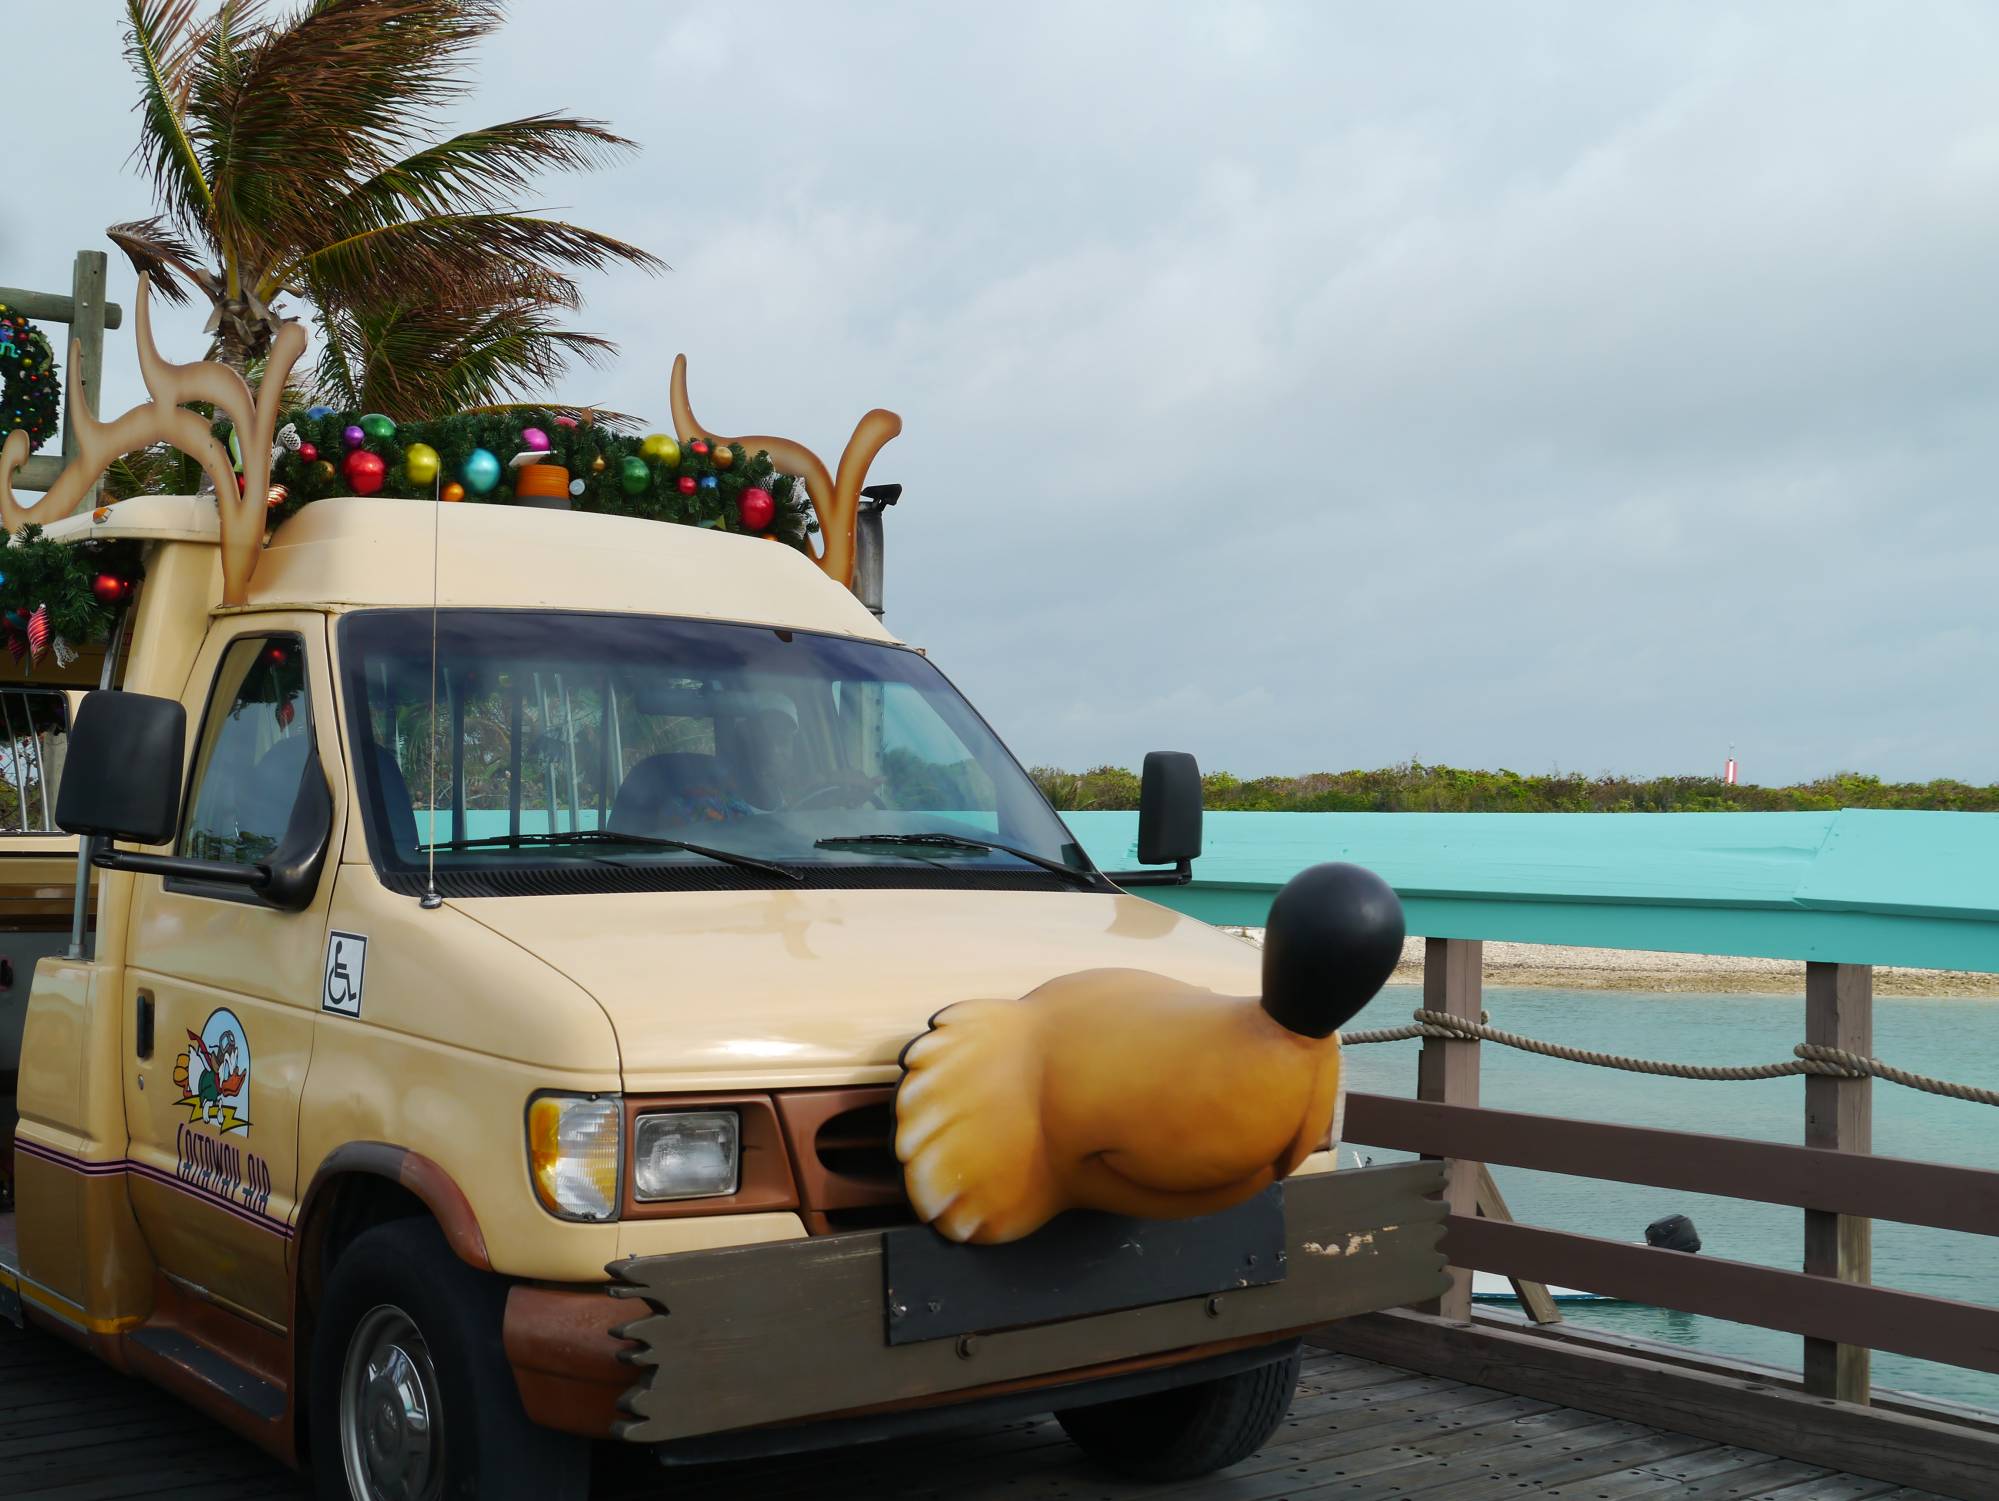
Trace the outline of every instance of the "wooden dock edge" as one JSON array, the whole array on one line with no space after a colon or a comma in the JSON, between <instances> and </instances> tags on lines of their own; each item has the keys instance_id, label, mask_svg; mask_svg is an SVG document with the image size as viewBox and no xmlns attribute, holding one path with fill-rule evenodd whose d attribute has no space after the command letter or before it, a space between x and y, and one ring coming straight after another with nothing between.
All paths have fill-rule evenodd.
<instances>
[{"instance_id":1,"label":"wooden dock edge","mask_svg":"<svg viewBox=\"0 0 1999 1501\"><path fill-rule=\"evenodd\" d=\"M1989 1501L1999 1493L1999 1432L1989 1427L1821 1398L1780 1387L1756 1372L1740 1376L1565 1338L1479 1321L1470 1324L1405 1310L1352 1317L1308 1335L1308 1344L1387 1364L1772 1454L1810 1464L1928 1490L1965 1501Z\"/></svg>"}]
</instances>

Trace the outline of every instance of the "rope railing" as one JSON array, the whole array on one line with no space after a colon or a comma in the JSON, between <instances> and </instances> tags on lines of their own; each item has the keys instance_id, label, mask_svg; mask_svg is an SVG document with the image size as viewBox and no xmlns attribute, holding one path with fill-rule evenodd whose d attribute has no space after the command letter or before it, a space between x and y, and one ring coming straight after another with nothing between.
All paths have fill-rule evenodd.
<instances>
[{"instance_id":1,"label":"rope railing","mask_svg":"<svg viewBox=\"0 0 1999 1501\"><path fill-rule=\"evenodd\" d=\"M1969 1102L1999 1106L1999 1091L1948 1081L1904 1070L1855 1052L1818 1044L1798 1043L1791 1059L1773 1063L1740 1065L1708 1065L1639 1058L1544 1041L1489 1026L1489 1012L1482 1012L1477 1023L1450 1013L1417 1008L1412 1024L1342 1033L1342 1045L1358 1045L1424 1038L1487 1042L1565 1061L1637 1073L1703 1081L1753 1081L1807 1074L1852 1079L1876 1078L1928 1093Z\"/></svg>"}]
</instances>

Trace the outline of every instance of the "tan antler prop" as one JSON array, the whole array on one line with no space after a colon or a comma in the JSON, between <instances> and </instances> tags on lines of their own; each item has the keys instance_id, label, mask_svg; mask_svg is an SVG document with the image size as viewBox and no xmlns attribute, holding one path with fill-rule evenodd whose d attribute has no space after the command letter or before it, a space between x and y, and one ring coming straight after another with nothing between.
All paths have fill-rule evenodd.
<instances>
[{"instance_id":1,"label":"tan antler prop","mask_svg":"<svg viewBox=\"0 0 1999 1501\"><path fill-rule=\"evenodd\" d=\"M270 450L285 383L307 340L296 321L282 324L267 358L262 386L255 399L239 373L214 361L178 364L164 360L153 343L149 311L149 277L141 273L135 301L135 338L143 382L152 399L105 423L92 416L80 386L81 344L71 341L69 402L65 417L77 433L76 454L40 501L22 507L13 496L12 477L28 457L28 436L17 428L0 447L0 520L10 532L27 523L60 519L74 513L94 482L120 457L164 440L200 464L215 488L220 521L224 603L243 604L261 552L270 474ZM214 437L207 422L183 403L206 400L231 419L243 450L243 485L239 490L227 452Z\"/></svg>"},{"instance_id":2,"label":"tan antler prop","mask_svg":"<svg viewBox=\"0 0 1999 1501\"><path fill-rule=\"evenodd\" d=\"M802 478L822 530L823 548L816 560L824 572L844 586L853 586L856 522L861 489L874 456L902 430L901 417L881 408L872 409L861 418L841 455L837 472L832 474L813 452L794 440L764 435L720 437L698 423L692 413L686 386L686 356L676 355L671 377L671 404L678 437L684 443L701 436L723 444L739 444L752 453L763 449L778 467Z\"/></svg>"}]
</instances>

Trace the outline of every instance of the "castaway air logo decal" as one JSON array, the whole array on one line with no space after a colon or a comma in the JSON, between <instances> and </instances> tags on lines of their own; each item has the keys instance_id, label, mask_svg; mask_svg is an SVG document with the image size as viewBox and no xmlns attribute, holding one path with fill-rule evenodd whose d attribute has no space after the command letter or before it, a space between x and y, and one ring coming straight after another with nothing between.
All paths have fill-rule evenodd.
<instances>
[{"instance_id":1,"label":"castaway air logo decal","mask_svg":"<svg viewBox=\"0 0 1999 1501\"><path fill-rule=\"evenodd\" d=\"M213 1127L223 1134L248 1131L251 1058L247 1033L233 1012L220 1007L211 1013L199 1032L188 1030L188 1046L175 1061L174 1082L183 1092L178 1104L188 1109L190 1120Z\"/></svg>"}]
</instances>

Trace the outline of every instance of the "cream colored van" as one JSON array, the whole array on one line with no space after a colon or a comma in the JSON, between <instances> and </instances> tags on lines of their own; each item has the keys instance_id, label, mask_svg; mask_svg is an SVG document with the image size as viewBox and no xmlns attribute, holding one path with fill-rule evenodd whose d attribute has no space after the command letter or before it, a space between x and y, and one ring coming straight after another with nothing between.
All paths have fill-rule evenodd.
<instances>
[{"instance_id":1,"label":"cream colored van","mask_svg":"<svg viewBox=\"0 0 1999 1501\"><path fill-rule=\"evenodd\" d=\"M988 1416L1055 1411L1085 1448L1142 1476L1192 1475L1248 1454L1286 1410L1301 1333L1338 1316L1434 1296L1443 1287L1434 1165L1330 1173L1325 1141L1292 1178L1227 1212L1171 1221L1071 1213L1008 1245L957 1244L917 1220L892 1143L900 1055L940 1009L967 998L1012 998L1079 970L1139 970L1224 994L1256 993L1259 957L1238 941L1129 893L1096 868L988 726L932 664L791 548L687 527L523 508L341 498L307 506L272 539L245 606L223 608L212 500L148 496L52 525L57 540L126 539L143 549L144 579L109 648L0 688L0 1133L13 1120L0 1215L0 1314L34 1322L166 1387L314 1476L329 1498L581 1495L592 1440L649 1445L672 1464L889 1436ZM1133 1110L1260 1089L1254 1063L1222 1053L1129 1081Z\"/></svg>"}]
</instances>

